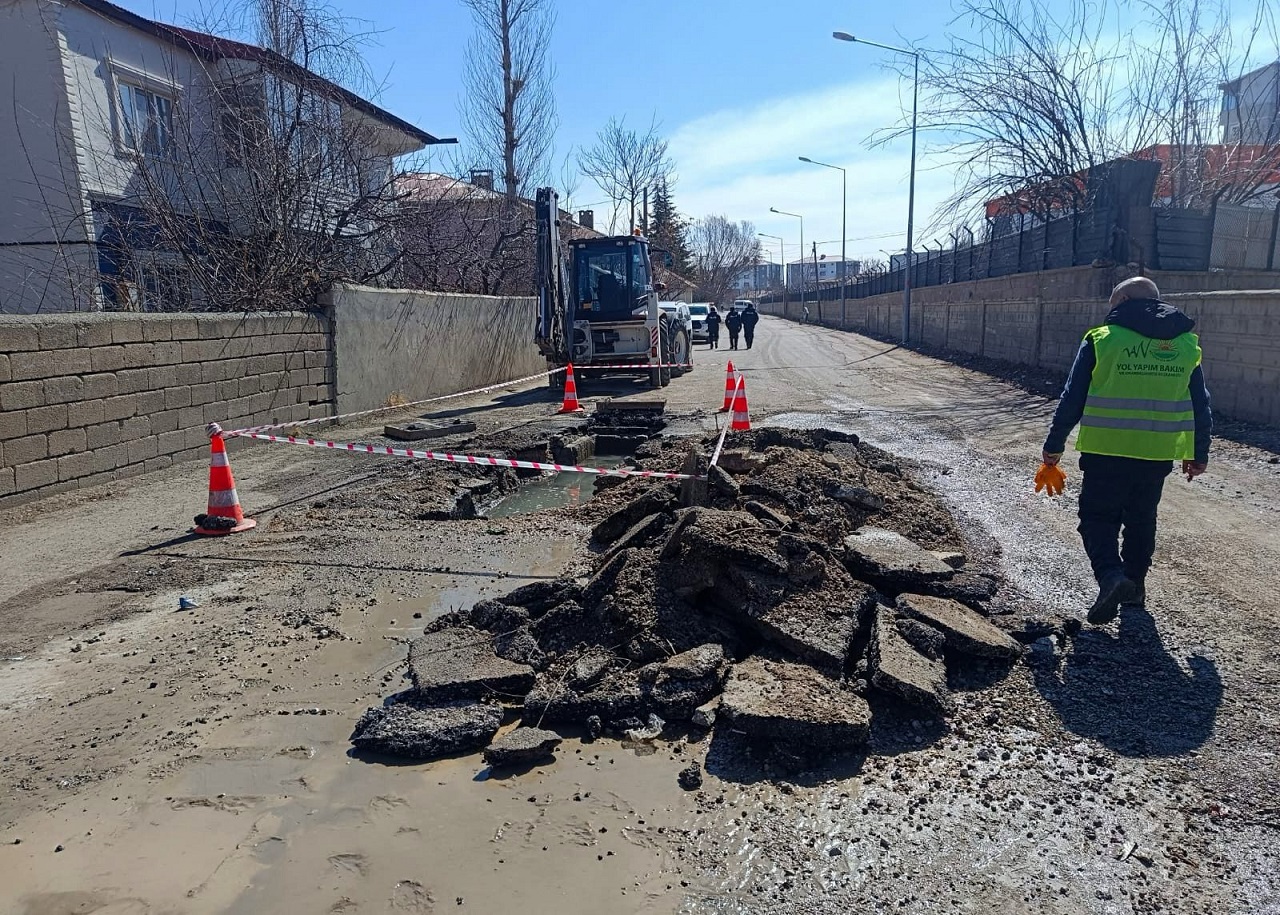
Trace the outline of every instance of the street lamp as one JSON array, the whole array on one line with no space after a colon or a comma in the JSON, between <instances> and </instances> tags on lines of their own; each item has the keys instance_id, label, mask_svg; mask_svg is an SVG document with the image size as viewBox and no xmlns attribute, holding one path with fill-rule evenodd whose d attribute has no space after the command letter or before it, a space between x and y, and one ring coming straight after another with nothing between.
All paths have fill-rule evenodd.
<instances>
[{"instance_id":1,"label":"street lamp","mask_svg":"<svg viewBox=\"0 0 1280 915\"><path fill-rule=\"evenodd\" d=\"M912 256L917 137L919 68L920 55L917 51L858 38L846 32L834 31L832 37L838 40L863 44L900 54L908 55L913 58L913 98L911 140L911 159L909 185L909 196L906 250L906 266L904 271L903 320L902 340L905 344L909 340L910 324Z\"/></svg>"},{"instance_id":2,"label":"street lamp","mask_svg":"<svg viewBox=\"0 0 1280 915\"><path fill-rule=\"evenodd\" d=\"M805 270L804 257L803 217L799 214L792 213L771 207L770 212L780 215L789 216L800 220L800 263L801 267L799 287L802 311L805 303L805 293L804 274Z\"/></svg>"},{"instance_id":3,"label":"street lamp","mask_svg":"<svg viewBox=\"0 0 1280 915\"><path fill-rule=\"evenodd\" d=\"M842 206L841 255L842 259L841 274L841 330L846 327L846 302L847 272L846 242L847 230L847 173L845 168L814 160L808 157L800 156L799 160L807 163L838 170L842 173Z\"/></svg>"},{"instance_id":4,"label":"street lamp","mask_svg":"<svg viewBox=\"0 0 1280 915\"><path fill-rule=\"evenodd\" d=\"M784 272L785 270L785 254L784 241L783 237L760 232L756 232L758 236L773 239L779 241L780 263L780 274L783 296L783 316L787 315L787 291Z\"/></svg>"}]
</instances>

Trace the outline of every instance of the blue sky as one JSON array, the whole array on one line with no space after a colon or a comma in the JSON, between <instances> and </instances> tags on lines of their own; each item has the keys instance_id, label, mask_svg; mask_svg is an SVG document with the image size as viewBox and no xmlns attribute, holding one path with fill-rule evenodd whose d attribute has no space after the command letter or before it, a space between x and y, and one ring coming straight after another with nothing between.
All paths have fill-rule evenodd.
<instances>
[{"instance_id":1,"label":"blue sky","mask_svg":"<svg viewBox=\"0 0 1280 915\"><path fill-rule=\"evenodd\" d=\"M713 213L753 221L760 231L786 237L788 261L798 252L798 221L768 213L771 206L803 214L806 245L819 241L819 254L840 254L840 173L798 162L800 154L848 168L848 255L879 256L904 245L909 147L906 142L872 150L865 143L872 131L901 121L907 87L885 69L887 53L831 39L832 30L843 30L886 43L940 44L952 16L950 3L931 0L876 2L829 0L558 0L553 55L557 67L556 98L561 123L553 172L558 185L561 160L577 146L589 143L611 115L643 127L655 116L670 139L679 179L674 191L677 207L692 217ZM373 72L387 79L379 104L437 136L459 136L458 109L463 57L471 29L469 12L455 0L334 0L337 9L366 23L380 34L366 52ZM917 179L917 227L924 223L952 188L949 176L922 163ZM198 14L201 0L115 0L135 12L180 24ZM588 180L574 194L573 206L596 203L604 198ZM766 256L777 258L777 243L766 239Z\"/></svg>"}]
</instances>

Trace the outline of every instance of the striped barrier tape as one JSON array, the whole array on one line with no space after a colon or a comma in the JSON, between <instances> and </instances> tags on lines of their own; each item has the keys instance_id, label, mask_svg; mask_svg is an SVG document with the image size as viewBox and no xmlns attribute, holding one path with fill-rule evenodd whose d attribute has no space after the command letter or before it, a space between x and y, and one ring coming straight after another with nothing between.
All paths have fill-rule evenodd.
<instances>
[{"instance_id":1,"label":"striped barrier tape","mask_svg":"<svg viewBox=\"0 0 1280 915\"><path fill-rule=\"evenodd\" d=\"M279 443L285 443L332 450L475 465L563 472L571 472L612 476L651 478L669 480L703 479L698 475L619 468L599 468L482 456L441 453L354 442L340 442L273 435L245 430L225 432L226 435Z\"/></svg>"},{"instance_id":2,"label":"striped barrier tape","mask_svg":"<svg viewBox=\"0 0 1280 915\"><path fill-rule=\"evenodd\" d=\"M294 428L320 423L327 423L385 412L402 410L440 401L490 392L499 389L532 381L565 371L567 367L559 367L520 378L501 382L470 390L452 393L392 406L387 406L331 416L279 423L254 426L227 432L226 435L242 435L246 433L255 433L273 429Z\"/></svg>"},{"instance_id":3,"label":"striped barrier tape","mask_svg":"<svg viewBox=\"0 0 1280 915\"><path fill-rule=\"evenodd\" d=\"M710 462L711 467L717 465L719 459L729 430L732 424L726 416L726 423L722 430Z\"/></svg>"}]
</instances>

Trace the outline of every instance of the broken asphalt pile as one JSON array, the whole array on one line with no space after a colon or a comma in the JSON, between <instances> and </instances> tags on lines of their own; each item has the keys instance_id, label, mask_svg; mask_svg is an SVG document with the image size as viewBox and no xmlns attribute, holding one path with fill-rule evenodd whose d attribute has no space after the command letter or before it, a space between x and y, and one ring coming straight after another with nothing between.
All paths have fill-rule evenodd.
<instances>
[{"instance_id":1,"label":"broken asphalt pile","mask_svg":"<svg viewBox=\"0 0 1280 915\"><path fill-rule=\"evenodd\" d=\"M588 509L600 518L593 530L594 570L589 576L534 583L432 621L410 647L408 667L412 688L367 711L355 727L352 743L365 750L423 759L484 749L491 765L515 765L549 757L558 742L554 727L649 740L673 721L701 729L729 729L738 739L806 761L867 743L877 696L918 707L918 715L945 716L954 708L947 675L962 665L1008 666L1022 647L983 614L998 591L995 577L964 571L955 524L939 502L908 479L889 455L836 431L764 429L732 436L718 466L706 467L712 443L655 439L641 446L632 463L649 469L702 471L707 479L664 485L645 480L608 481ZM491 744L506 716L517 711L522 725Z\"/></svg>"}]
</instances>

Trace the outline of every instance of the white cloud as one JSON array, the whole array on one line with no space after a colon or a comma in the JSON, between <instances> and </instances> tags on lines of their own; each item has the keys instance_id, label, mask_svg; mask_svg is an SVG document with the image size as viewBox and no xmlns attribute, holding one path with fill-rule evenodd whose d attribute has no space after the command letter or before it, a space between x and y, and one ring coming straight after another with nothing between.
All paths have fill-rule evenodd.
<instances>
[{"instance_id":1,"label":"white cloud","mask_svg":"<svg viewBox=\"0 0 1280 915\"><path fill-rule=\"evenodd\" d=\"M758 230L786 238L788 260L795 259L799 242L798 220L769 213L770 206L803 214L806 246L819 241L819 254L838 255L841 223L840 176L836 171L798 162L800 154L848 169L848 256L877 256L879 249L900 249L905 243L910 143L904 139L882 148L868 149L866 139L877 130L902 122L897 80L875 80L818 89L810 93L765 101L756 106L715 112L681 125L671 136L670 147L680 178L674 195L681 211L694 217L717 212L736 220L750 219ZM952 190L951 175L922 168L917 171L916 217L917 237L936 207ZM763 239L767 256L777 259L777 242Z\"/></svg>"}]
</instances>

